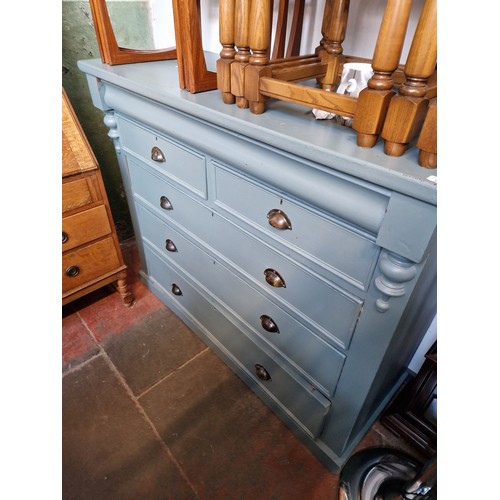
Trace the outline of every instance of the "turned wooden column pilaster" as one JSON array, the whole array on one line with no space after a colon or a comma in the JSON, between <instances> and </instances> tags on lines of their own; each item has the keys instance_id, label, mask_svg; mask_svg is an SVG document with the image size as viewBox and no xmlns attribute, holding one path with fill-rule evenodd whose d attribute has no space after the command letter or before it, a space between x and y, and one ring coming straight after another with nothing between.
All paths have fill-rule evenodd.
<instances>
[{"instance_id":1,"label":"turned wooden column pilaster","mask_svg":"<svg viewBox=\"0 0 500 500\"><path fill-rule=\"evenodd\" d=\"M221 94L223 102L227 104L234 104L235 98L231 91L231 66L234 60L236 52L235 49L235 0L219 0L219 40L222 46L220 57L217 61L217 87Z\"/></svg>"},{"instance_id":2,"label":"turned wooden column pilaster","mask_svg":"<svg viewBox=\"0 0 500 500\"><path fill-rule=\"evenodd\" d=\"M341 72L341 67L345 61L342 44L345 39L348 17L350 0L327 0L325 4L325 8L322 26L322 33L323 37L321 44L323 49L322 56L324 60L328 63L327 71L324 77L318 80L324 90L333 90L336 83Z\"/></svg>"},{"instance_id":3,"label":"turned wooden column pilaster","mask_svg":"<svg viewBox=\"0 0 500 500\"><path fill-rule=\"evenodd\" d=\"M426 97L427 89L427 81L435 71L437 58L437 0L426 0L421 13L405 66L406 81L399 87L399 93L391 102L381 136L385 139L384 150L387 155L394 156L401 156L407 148L410 141L416 137L422 125L427 111L428 101Z\"/></svg>"},{"instance_id":4,"label":"turned wooden column pilaster","mask_svg":"<svg viewBox=\"0 0 500 500\"><path fill-rule=\"evenodd\" d=\"M271 37L272 11L272 0L252 0L250 13L249 40L251 55L249 59L249 63L245 69L245 96L248 100L250 109L252 113L259 114L263 113L265 108L265 97L259 92L259 80L261 76L271 76L272 72L267 65L269 62L269 48Z\"/></svg>"},{"instance_id":5,"label":"turned wooden column pilaster","mask_svg":"<svg viewBox=\"0 0 500 500\"><path fill-rule=\"evenodd\" d=\"M367 88L363 89L359 95L356 113L353 121L352 128L357 131L357 144L361 147L373 147L377 141L382 129L389 105L395 93L392 88L394 84L393 73L398 68L407 28L412 2L411 0L388 0L380 28L372 62L373 76L368 82Z\"/></svg>"},{"instance_id":6,"label":"turned wooden column pilaster","mask_svg":"<svg viewBox=\"0 0 500 500\"><path fill-rule=\"evenodd\" d=\"M234 57L235 63L231 65L231 90L236 99L237 106L240 108L248 108L248 101L245 97L245 78L244 80L245 67L248 65L251 53L249 43L249 28L251 0L235 0L234 39L237 51Z\"/></svg>"}]
</instances>

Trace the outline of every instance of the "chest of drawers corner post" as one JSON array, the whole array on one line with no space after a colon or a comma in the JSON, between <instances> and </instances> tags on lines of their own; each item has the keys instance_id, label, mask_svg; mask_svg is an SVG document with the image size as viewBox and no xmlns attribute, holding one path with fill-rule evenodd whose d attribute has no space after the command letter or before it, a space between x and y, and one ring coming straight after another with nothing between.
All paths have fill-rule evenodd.
<instances>
[{"instance_id":1,"label":"chest of drawers corner post","mask_svg":"<svg viewBox=\"0 0 500 500\"><path fill-rule=\"evenodd\" d=\"M63 88L62 93L62 306L91 292L111 283L115 284L117 290L125 306L131 307L135 299L128 287L126 270L111 212L100 169L66 93Z\"/></svg>"},{"instance_id":2,"label":"chest of drawers corner post","mask_svg":"<svg viewBox=\"0 0 500 500\"><path fill-rule=\"evenodd\" d=\"M265 115L256 117L243 110L223 104L217 91L190 95L178 89L175 62L165 61L110 69L97 60L79 62L80 69L86 74L94 106L101 109L117 154L139 248L142 280L218 354L332 472L340 468L408 375L407 366L436 313L436 187L419 168L414 156L399 159L382 156L378 147L368 151L356 147L353 131L316 123L296 107L284 102L271 103Z\"/></svg>"}]
</instances>

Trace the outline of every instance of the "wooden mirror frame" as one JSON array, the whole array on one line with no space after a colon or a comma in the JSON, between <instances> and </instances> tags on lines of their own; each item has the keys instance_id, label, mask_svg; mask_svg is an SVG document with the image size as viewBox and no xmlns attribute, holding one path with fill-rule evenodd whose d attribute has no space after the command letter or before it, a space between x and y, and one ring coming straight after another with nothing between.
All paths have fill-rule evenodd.
<instances>
[{"instance_id":1,"label":"wooden mirror frame","mask_svg":"<svg viewBox=\"0 0 500 500\"><path fill-rule=\"evenodd\" d=\"M193 93L217 89L217 77L216 72L208 71L203 50L201 24L200 0L172 0L174 16L174 20L176 43L178 55L178 65L180 86Z\"/></svg>"},{"instance_id":2,"label":"wooden mirror frame","mask_svg":"<svg viewBox=\"0 0 500 500\"><path fill-rule=\"evenodd\" d=\"M89 0L92 15L99 49L102 62L111 65L178 59L178 67L180 88L185 89L192 93L217 89L216 73L207 70L202 44L201 27L200 0L173 0L174 23L176 42L176 47L166 49L142 50L119 47L114 32L107 8L106 0Z\"/></svg>"},{"instance_id":3,"label":"wooden mirror frame","mask_svg":"<svg viewBox=\"0 0 500 500\"><path fill-rule=\"evenodd\" d=\"M90 7L93 19L99 49L103 63L111 65L115 65L131 63L174 59L178 58L176 48L149 50L142 50L123 48L118 45L108 11L106 0L89 0Z\"/></svg>"}]
</instances>

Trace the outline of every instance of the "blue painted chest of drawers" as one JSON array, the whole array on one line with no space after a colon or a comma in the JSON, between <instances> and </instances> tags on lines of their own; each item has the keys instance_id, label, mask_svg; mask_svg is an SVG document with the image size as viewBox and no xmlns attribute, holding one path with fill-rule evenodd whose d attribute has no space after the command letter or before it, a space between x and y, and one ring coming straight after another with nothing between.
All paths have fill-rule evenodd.
<instances>
[{"instance_id":1,"label":"blue painted chest of drawers","mask_svg":"<svg viewBox=\"0 0 500 500\"><path fill-rule=\"evenodd\" d=\"M214 350L304 442L326 466L334 470L341 466L407 376L406 367L436 313L436 185L427 178L434 172L419 168L415 150L400 158L385 157L381 145L367 151L357 147L354 132L332 123L315 121L310 111L284 102L272 102L263 116L223 104L217 91L192 95L179 89L175 60L110 67L93 60L79 62L80 69L86 73L94 105L104 112L104 121L114 142L141 255L141 274L144 282Z\"/></svg>"}]
</instances>

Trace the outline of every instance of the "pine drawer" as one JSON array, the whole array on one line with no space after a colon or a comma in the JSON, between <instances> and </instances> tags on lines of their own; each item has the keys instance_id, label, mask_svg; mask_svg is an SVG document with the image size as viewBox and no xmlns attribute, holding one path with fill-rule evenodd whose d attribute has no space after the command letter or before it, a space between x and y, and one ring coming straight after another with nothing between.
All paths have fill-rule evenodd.
<instances>
[{"instance_id":1,"label":"pine drawer","mask_svg":"<svg viewBox=\"0 0 500 500\"><path fill-rule=\"evenodd\" d=\"M264 350L257 345L232 323L227 316L214 306L199 292L200 288L171 267L149 246L145 245L145 258L150 277L162 288L169 301L191 317L196 324L203 325L202 330L208 333L210 338L236 366L243 370L248 377L283 411L294 418L297 422L312 438L316 438L322 431L325 419L331 409L331 402L290 367L283 363L278 363Z\"/></svg>"},{"instance_id":2,"label":"pine drawer","mask_svg":"<svg viewBox=\"0 0 500 500\"><path fill-rule=\"evenodd\" d=\"M102 278L109 274L113 274L121 265L119 256L112 236L83 247L64 253L62 257L62 289L63 295L83 285L86 286L93 280Z\"/></svg>"},{"instance_id":3,"label":"pine drawer","mask_svg":"<svg viewBox=\"0 0 500 500\"><path fill-rule=\"evenodd\" d=\"M205 157L199 153L179 143L162 136L153 130L147 129L120 116L119 123L122 145L125 150L147 164L153 167L166 176L203 198L207 199L207 182Z\"/></svg>"},{"instance_id":4,"label":"pine drawer","mask_svg":"<svg viewBox=\"0 0 500 500\"><path fill-rule=\"evenodd\" d=\"M63 214L70 211L87 206L102 199L97 184L96 175L94 174L89 176L80 176L74 180L67 181L63 178L62 189L62 210Z\"/></svg>"},{"instance_id":5,"label":"pine drawer","mask_svg":"<svg viewBox=\"0 0 500 500\"><path fill-rule=\"evenodd\" d=\"M255 337L266 343L270 344L283 356L326 394L332 396L344 362L345 356L321 339L263 295L251 287L172 227L159 219L144 207L136 206L143 239L167 260L182 268L200 282L233 312L235 316L240 318L253 333ZM279 331L274 331L273 325L277 325Z\"/></svg>"},{"instance_id":6,"label":"pine drawer","mask_svg":"<svg viewBox=\"0 0 500 500\"><path fill-rule=\"evenodd\" d=\"M62 229L63 235L62 250L66 251L100 238L109 234L111 234L112 230L106 209L104 204L96 207L62 218Z\"/></svg>"}]
</instances>

